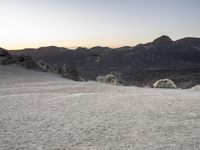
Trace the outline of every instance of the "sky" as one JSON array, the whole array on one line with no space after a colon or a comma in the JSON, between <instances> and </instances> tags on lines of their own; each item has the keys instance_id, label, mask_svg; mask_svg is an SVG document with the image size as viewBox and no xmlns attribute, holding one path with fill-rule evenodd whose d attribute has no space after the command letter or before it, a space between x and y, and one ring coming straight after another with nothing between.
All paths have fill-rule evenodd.
<instances>
[{"instance_id":1,"label":"sky","mask_svg":"<svg viewBox=\"0 0 200 150\"><path fill-rule=\"evenodd\" d=\"M200 37L200 0L0 0L0 47L12 50L16 49L31 48L37 48L43 46L48 46L53 45L71 48L80 47L107 46L111 47L132 46L142 43L149 42L162 35L168 35L174 40L175 40L185 37Z\"/></svg>"}]
</instances>

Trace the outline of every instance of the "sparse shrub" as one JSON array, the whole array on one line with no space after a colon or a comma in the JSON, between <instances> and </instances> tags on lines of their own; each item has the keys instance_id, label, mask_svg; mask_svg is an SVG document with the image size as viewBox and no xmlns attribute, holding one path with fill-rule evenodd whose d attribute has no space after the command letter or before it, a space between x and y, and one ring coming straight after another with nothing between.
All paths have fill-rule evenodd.
<instances>
[{"instance_id":1,"label":"sparse shrub","mask_svg":"<svg viewBox=\"0 0 200 150\"><path fill-rule=\"evenodd\" d=\"M157 81L153 84L153 88L165 88L176 89L177 87L173 81L169 79L162 79Z\"/></svg>"}]
</instances>

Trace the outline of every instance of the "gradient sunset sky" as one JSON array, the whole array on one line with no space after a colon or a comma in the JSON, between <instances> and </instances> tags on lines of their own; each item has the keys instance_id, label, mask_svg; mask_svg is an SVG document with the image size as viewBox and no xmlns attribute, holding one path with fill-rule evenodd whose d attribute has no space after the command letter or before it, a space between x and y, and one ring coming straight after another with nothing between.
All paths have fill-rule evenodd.
<instances>
[{"instance_id":1,"label":"gradient sunset sky","mask_svg":"<svg viewBox=\"0 0 200 150\"><path fill-rule=\"evenodd\" d=\"M91 47L99 45L102 46L117 47L129 45L130 46L151 41L156 38L162 35L168 35L174 40L185 37L200 37L200 0L0 0L0 16L1 20L0 27L0 47L8 49L18 49L30 47L35 48L42 46L46 46L53 45L67 47Z\"/></svg>"}]
</instances>

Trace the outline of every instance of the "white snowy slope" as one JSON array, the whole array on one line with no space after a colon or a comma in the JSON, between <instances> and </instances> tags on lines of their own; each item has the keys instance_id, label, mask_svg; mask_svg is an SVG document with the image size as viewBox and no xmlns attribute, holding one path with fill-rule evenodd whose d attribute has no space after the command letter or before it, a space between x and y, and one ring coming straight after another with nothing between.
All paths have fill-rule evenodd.
<instances>
[{"instance_id":1,"label":"white snowy slope","mask_svg":"<svg viewBox=\"0 0 200 150\"><path fill-rule=\"evenodd\" d=\"M38 72L30 70L26 70L16 66L0 66L0 150L66 150L70 149L75 150L145 150L200 150L200 92L193 90L172 90L129 87L107 85L94 82L76 82L65 79L53 74Z\"/></svg>"}]
</instances>

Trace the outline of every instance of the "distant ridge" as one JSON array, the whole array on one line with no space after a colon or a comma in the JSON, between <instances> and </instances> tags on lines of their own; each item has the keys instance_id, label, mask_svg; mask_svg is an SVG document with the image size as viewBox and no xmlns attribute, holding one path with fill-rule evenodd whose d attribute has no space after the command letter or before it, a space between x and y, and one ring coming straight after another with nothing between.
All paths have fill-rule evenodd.
<instances>
[{"instance_id":1,"label":"distant ridge","mask_svg":"<svg viewBox=\"0 0 200 150\"><path fill-rule=\"evenodd\" d=\"M127 46L119 48L113 48L97 46L89 49L80 47L75 50L73 50L61 47L51 46L47 47L43 47L36 49L26 49L19 51L11 51L12 54L19 55L23 54L38 58L48 63L53 64L69 64L76 67L80 70L91 70L95 71L98 65L100 66L100 70L118 70L122 71L137 70L170 70L200 68L200 38L192 38L188 37L175 41L171 40L171 38L165 35L164 35L146 44L140 44L136 46L132 47ZM100 57L101 61L97 63L95 60L95 57Z\"/></svg>"}]
</instances>

